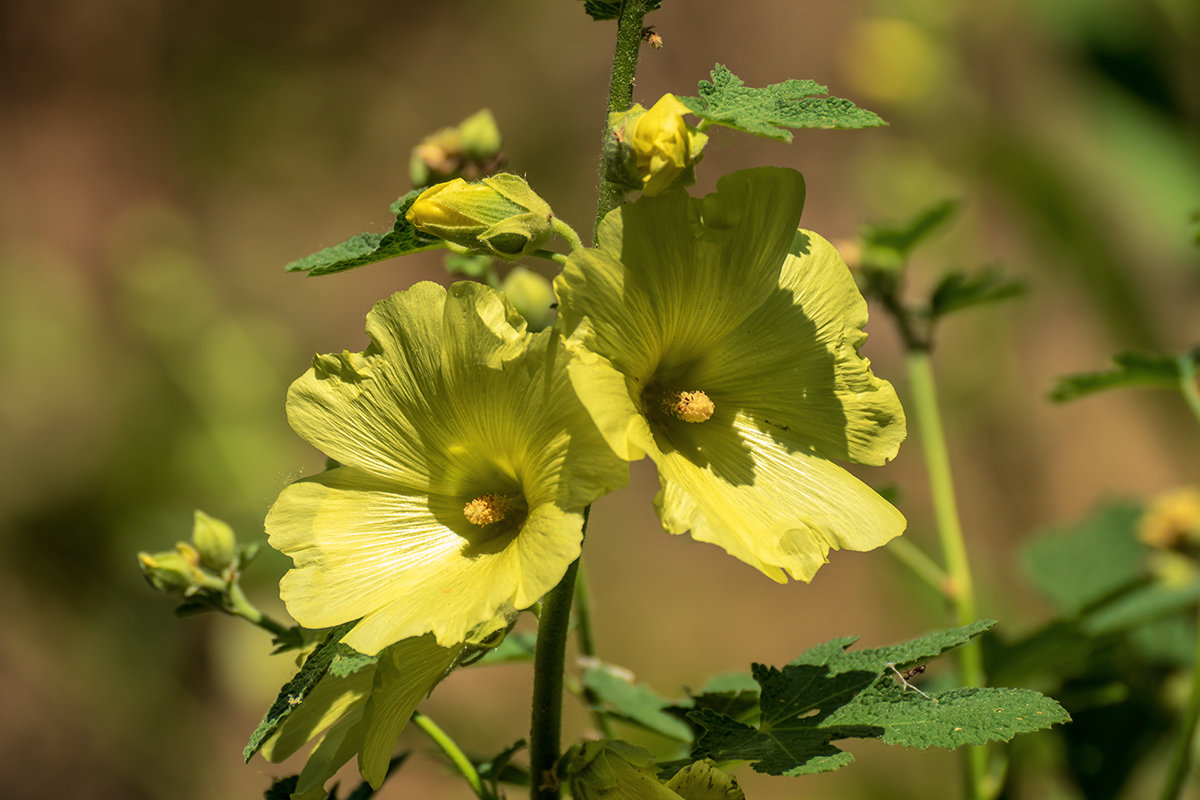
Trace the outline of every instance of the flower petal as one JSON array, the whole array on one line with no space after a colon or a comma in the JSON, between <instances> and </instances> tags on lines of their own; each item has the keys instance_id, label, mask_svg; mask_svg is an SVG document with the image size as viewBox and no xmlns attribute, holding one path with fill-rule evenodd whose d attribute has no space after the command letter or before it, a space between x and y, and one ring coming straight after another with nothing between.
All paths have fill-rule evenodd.
<instances>
[{"instance_id":1,"label":"flower petal","mask_svg":"<svg viewBox=\"0 0 1200 800\"><path fill-rule=\"evenodd\" d=\"M464 519L461 504L448 497L405 494L389 481L343 466L286 487L267 516L269 543L294 559L295 566L281 581L281 595L293 617L305 627L320 628L362 618L342 641L360 652L374 654L391 643L432 630L444 645L462 642L470 628L491 617L504 603L525 609L556 584L580 552L582 513L562 511L550 501L531 507L519 532L490 537Z\"/></svg>"},{"instance_id":2,"label":"flower petal","mask_svg":"<svg viewBox=\"0 0 1200 800\"><path fill-rule=\"evenodd\" d=\"M858 479L820 456L791 451L769 434L763 432L754 419L739 415L728 429L697 427L695 451L703 455L703 461L685 450L651 454L658 466L662 488L655 502L664 526L671 533L691 532L692 538L715 544L779 582L785 582L785 574L808 582L824 562L830 549L870 550L904 532L905 520L899 512Z\"/></svg>"},{"instance_id":3,"label":"flower petal","mask_svg":"<svg viewBox=\"0 0 1200 800\"><path fill-rule=\"evenodd\" d=\"M798 231L780 277L780 287L731 335L725 338L688 374L692 384L704 388L718 405L752 416L762 430L793 449L863 464L881 465L894 456L906 434L904 412L891 384L873 375L869 361L857 353L866 336L867 307L843 261L829 242L811 231Z\"/></svg>"},{"instance_id":4,"label":"flower petal","mask_svg":"<svg viewBox=\"0 0 1200 800\"><path fill-rule=\"evenodd\" d=\"M263 745L261 752L267 760L277 763L293 755L297 750L347 714L356 704L361 705L370 689L373 681L375 666L370 666L344 677L327 674L309 694L298 708L290 714L277 732Z\"/></svg>"},{"instance_id":5,"label":"flower petal","mask_svg":"<svg viewBox=\"0 0 1200 800\"><path fill-rule=\"evenodd\" d=\"M446 648L438 646L434 637L428 635L402 640L383 653L375 673L375 680L363 714L365 730L359 755L359 772L374 789L379 789L386 776L388 765L400 734L419 704L447 674L462 649L462 645Z\"/></svg>"}]
</instances>

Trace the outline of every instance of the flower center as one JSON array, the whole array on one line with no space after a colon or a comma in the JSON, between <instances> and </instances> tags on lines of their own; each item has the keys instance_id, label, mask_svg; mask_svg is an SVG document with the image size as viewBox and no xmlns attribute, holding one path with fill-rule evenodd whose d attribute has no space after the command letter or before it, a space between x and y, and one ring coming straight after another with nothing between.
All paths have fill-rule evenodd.
<instances>
[{"instance_id":1,"label":"flower center","mask_svg":"<svg viewBox=\"0 0 1200 800\"><path fill-rule=\"evenodd\" d=\"M471 524L482 527L504 520L508 513L513 507L513 503L509 498L493 493L487 493L472 500L465 505L463 511L465 517Z\"/></svg>"},{"instance_id":2,"label":"flower center","mask_svg":"<svg viewBox=\"0 0 1200 800\"><path fill-rule=\"evenodd\" d=\"M716 409L713 402L702 390L693 391L672 391L664 395L662 402L662 408L667 415L678 420L691 423L697 423L706 421L711 418Z\"/></svg>"}]
</instances>

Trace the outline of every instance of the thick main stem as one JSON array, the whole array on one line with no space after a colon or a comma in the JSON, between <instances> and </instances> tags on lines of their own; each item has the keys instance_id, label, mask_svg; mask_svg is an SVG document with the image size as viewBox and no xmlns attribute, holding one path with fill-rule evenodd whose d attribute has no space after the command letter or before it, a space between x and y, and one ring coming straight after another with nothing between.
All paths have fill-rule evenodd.
<instances>
[{"instance_id":1,"label":"thick main stem","mask_svg":"<svg viewBox=\"0 0 1200 800\"><path fill-rule=\"evenodd\" d=\"M948 595L957 625L967 625L977 620L977 608L974 587L958 512L949 458L937 401L936 388L928 351L924 348L909 349L907 357L912 403L928 471L937 529L950 582ZM982 746L966 748L966 796L972 800L985 798L986 752ZM982 686L985 678L980 647L975 642L958 649L959 680L965 688Z\"/></svg>"},{"instance_id":2,"label":"thick main stem","mask_svg":"<svg viewBox=\"0 0 1200 800\"><path fill-rule=\"evenodd\" d=\"M631 107L634 81L642 38L643 25L646 12L646 0L627 0L623 3L618 22L617 36L610 81L608 108L609 113L626 111ZM606 214L621 204L626 189L604 179L602 160L601 181L595 223L593 229L593 245L597 240L599 224ZM608 137L607 118L603 137Z\"/></svg>"},{"instance_id":3,"label":"thick main stem","mask_svg":"<svg viewBox=\"0 0 1200 800\"><path fill-rule=\"evenodd\" d=\"M561 582L544 598L540 616L534 662L534 679L530 743L531 775L531 800L558 800L560 795L555 766L561 754L561 725L565 655L575 582L579 564L577 559L568 569Z\"/></svg>"}]
</instances>

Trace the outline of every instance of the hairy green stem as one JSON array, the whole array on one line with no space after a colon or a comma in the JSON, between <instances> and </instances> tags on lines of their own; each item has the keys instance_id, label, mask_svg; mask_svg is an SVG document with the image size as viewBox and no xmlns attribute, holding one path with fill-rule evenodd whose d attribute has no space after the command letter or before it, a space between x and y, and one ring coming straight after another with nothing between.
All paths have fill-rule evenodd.
<instances>
[{"instance_id":1,"label":"hairy green stem","mask_svg":"<svg viewBox=\"0 0 1200 800\"><path fill-rule=\"evenodd\" d=\"M948 574L927 554L906 536L894 539L886 546L887 551L904 564L919 578L942 597L948 597L948 592L951 584Z\"/></svg>"},{"instance_id":2,"label":"hairy green stem","mask_svg":"<svg viewBox=\"0 0 1200 800\"><path fill-rule=\"evenodd\" d=\"M490 800L490 794L486 789L476 769L470 760L450 737L430 718L418 711L414 713L411 719L439 748L450 760L459 771L480 800Z\"/></svg>"},{"instance_id":3,"label":"hairy green stem","mask_svg":"<svg viewBox=\"0 0 1200 800\"><path fill-rule=\"evenodd\" d=\"M284 634L288 628L260 611L247 599L238 582L233 580L225 593L228 600L227 610L231 615L239 617L277 636Z\"/></svg>"},{"instance_id":4,"label":"hairy green stem","mask_svg":"<svg viewBox=\"0 0 1200 800\"><path fill-rule=\"evenodd\" d=\"M949 579L947 596L953 609L955 623L961 626L977 621L977 607L973 583L957 507L950 463L937 400L936 388L928 349L918 348L909 350L906 358L910 382L912 405L926 462L938 533ZM966 797L976 800L986 797L987 753L982 746L966 747ZM975 642L958 649L959 678L964 687L983 687L985 679L980 646Z\"/></svg>"},{"instance_id":5,"label":"hairy green stem","mask_svg":"<svg viewBox=\"0 0 1200 800\"><path fill-rule=\"evenodd\" d=\"M585 569L581 563L578 571L575 592L576 627L580 653L591 660L597 656L592 625L590 597ZM613 738L610 721L600 708L600 699L591 688L584 686L581 693L589 708L595 725L605 738Z\"/></svg>"},{"instance_id":6,"label":"hairy green stem","mask_svg":"<svg viewBox=\"0 0 1200 800\"><path fill-rule=\"evenodd\" d=\"M565 222L555 216L551 221L551 226L553 231L567 242L571 251L582 249L583 245L581 238L575 230Z\"/></svg>"},{"instance_id":7,"label":"hairy green stem","mask_svg":"<svg viewBox=\"0 0 1200 800\"><path fill-rule=\"evenodd\" d=\"M631 108L634 81L642 38L643 25L646 12L646 0L624 0L617 23L617 35L609 89L608 113L622 112ZM593 233L593 245L597 242L599 225L605 215L620 205L625 195L625 189L604 179L602 160L600 189ZM606 117L604 136L606 142L608 134Z\"/></svg>"},{"instance_id":8,"label":"hairy green stem","mask_svg":"<svg viewBox=\"0 0 1200 800\"><path fill-rule=\"evenodd\" d=\"M556 764L561 755L561 725L565 655L574 589L579 563L578 558L568 569L562 580L543 600L539 622L534 662L534 679L530 741L531 800L558 800L560 795L556 770Z\"/></svg>"}]
</instances>

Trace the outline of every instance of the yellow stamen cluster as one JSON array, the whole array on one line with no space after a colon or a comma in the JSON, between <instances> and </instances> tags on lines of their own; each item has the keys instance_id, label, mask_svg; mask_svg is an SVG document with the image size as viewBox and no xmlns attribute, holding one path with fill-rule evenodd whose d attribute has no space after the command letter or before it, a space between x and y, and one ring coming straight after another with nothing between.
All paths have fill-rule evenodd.
<instances>
[{"instance_id":1,"label":"yellow stamen cluster","mask_svg":"<svg viewBox=\"0 0 1200 800\"><path fill-rule=\"evenodd\" d=\"M704 422L711 418L716 409L712 400L702 391L681 391L668 394L663 401L663 408L669 416L682 421L692 423Z\"/></svg>"},{"instance_id":2,"label":"yellow stamen cluster","mask_svg":"<svg viewBox=\"0 0 1200 800\"><path fill-rule=\"evenodd\" d=\"M491 492L480 496L469 502L464 506L464 515L471 524L482 527L502 521L512 507L511 501L505 497Z\"/></svg>"}]
</instances>

